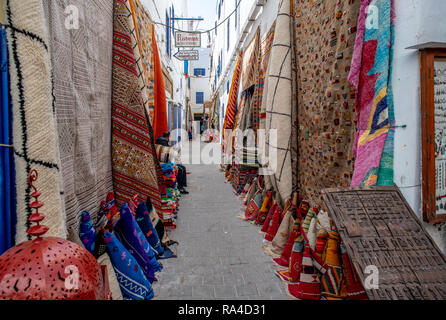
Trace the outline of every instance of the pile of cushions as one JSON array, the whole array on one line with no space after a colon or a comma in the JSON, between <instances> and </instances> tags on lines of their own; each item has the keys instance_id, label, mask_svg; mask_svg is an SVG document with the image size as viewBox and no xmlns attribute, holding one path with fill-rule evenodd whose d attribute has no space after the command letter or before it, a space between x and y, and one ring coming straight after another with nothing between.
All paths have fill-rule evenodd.
<instances>
[{"instance_id":1,"label":"pile of cushions","mask_svg":"<svg viewBox=\"0 0 446 320\"><path fill-rule=\"evenodd\" d=\"M165 226L169 228L175 229L177 224L176 225L177 216L179 208L179 201L181 194L178 188L177 177L178 173L178 169L174 163L170 162L166 163L161 163L161 169L162 167L164 181L166 185L166 193L161 195L162 205L162 219Z\"/></svg>"},{"instance_id":2,"label":"pile of cushions","mask_svg":"<svg viewBox=\"0 0 446 320\"><path fill-rule=\"evenodd\" d=\"M260 231L264 236L264 252L271 256L278 269L274 272L283 282L290 298L304 300L367 300L367 295L357 274L352 264L340 237L328 214L316 207L312 208L308 202L301 199L296 192L292 199L288 200L283 208L274 199L274 192L265 189L262 176L249 180L241 193L240 198L243 202L245 213L239 217L260 227Z\"/></svg>"},{"instance_id":3,"label":"pile of cushions","mask_svg":"<svg viewBox=\"0 0 446 320\"><path fill-rule=\"evenodd\" d=\"M153 298L154 294L152 287L152 282L157 281L156 274L162 271L163 267L159 260L175 257L167 245L163 244L157 231L158 226L154 226L153 217L156 213L150 203L139 201L136 195L119 209L115 205L114 193L109 193L106 200L102 202L97 221L94 225L88 212L84 211L81 217L79 232L79 239L88 251L99 259L107 254L112 264L120 292L114 296L121 296L127 300L147 300Z\"/></svg>"}]
</instances>

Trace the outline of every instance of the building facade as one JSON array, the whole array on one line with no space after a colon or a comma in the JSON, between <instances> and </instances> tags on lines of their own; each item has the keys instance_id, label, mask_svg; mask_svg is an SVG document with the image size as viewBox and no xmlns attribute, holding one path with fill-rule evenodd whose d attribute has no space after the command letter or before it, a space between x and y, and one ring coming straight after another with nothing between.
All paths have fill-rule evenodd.
<instances>
[{"instance_id":1,"label":"building facade","mask_svg":"<svg viewBox=\"0 0 446 320\"><path fill-rule=\"evenodd\" d=\"M189 61L188 90L190 90L189 96L193 121L198 121L202 120L205 105L207 105L210 99L209 81L210 71L210 48L198 48L199 54L199 60L193 61Z\"/></svg>"},{"instance_id":2,"label":"building facade","mask_svg":"<svg viewBox=\"0 0 446 320\"><path fill-rule=\"evenodd\" d=\"M155 28L155 34L158 45L163 71L166 90L167 105L169 130L185 128L186 110L186 98L187 92L183 61L178 60L174 56L178 49L175 48L174 37L176 30L188 30L188 25L187 21L174 19L188 16L188 2L179 0L140 0L150 14Z\"/></svg>"}]
</instances>

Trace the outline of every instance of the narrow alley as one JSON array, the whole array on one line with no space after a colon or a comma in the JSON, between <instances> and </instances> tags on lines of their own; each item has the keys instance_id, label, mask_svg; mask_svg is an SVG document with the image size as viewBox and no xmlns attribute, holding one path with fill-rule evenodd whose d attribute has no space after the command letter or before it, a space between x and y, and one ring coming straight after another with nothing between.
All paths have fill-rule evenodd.
<instances>
[{"instance_id":1,"label":"narrow alley","mask_svg":"<svg viewBox=\"0 0 446 320\"><path fill-rule=\"evenodd\" d=\"M163 260L164 270L159 275L159 281L152 284L155 294L154 299L167 300L233 299L250 300L284 300L288 299L281 281L274 274L275 269L271 257L265 254L262 249L262 242L263 238L259 233L259 228L249 223L237 218L242 209L241 201L236 198L230 185L224 183L224 174L218 171L215 166L197 165L186 166L191 173L188 177L188 190L191 194L183 196L177 222L179 227L168 235L171 239L180 242L176 248L178 259Z\"/></svg>"},{"instance_id":2,"label":"narrow alley","mask_svg":"<svg viewBox=\"0 0 446 320\"><path fill-rule=\"evenodd\" d=\"M444 26L446 0L14 0L0 0L0 300L77 300L152 301L141 314L162 312L163 319L238 316L260 319L288 319L278 313L291 310L293 317L302 314L295 301L408 300L446 300L446 34ZM128 315L139 315L133 307L124 309ZM317 307L308 310L322 317Z\"/></svg>"}]
</instances>

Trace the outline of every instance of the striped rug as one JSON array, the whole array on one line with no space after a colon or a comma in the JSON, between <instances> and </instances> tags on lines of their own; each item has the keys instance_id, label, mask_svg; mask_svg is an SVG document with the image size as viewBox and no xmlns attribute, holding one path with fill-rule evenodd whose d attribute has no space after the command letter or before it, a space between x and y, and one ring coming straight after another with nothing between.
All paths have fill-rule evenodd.
<instances>
[{"instance_id":1,"label":"striped rug","mask_svg":"<svg viewBox=\"0 0 446 320\"><path fill-rule=\"evenodd\" d=\"M114 16L113 51L113 87L112 110L112 151L113 179L116 198L119 207L120 205L137 194L141 200L149 197L157 211L161 212L161 199L157 176L155 152L151 127L144 105L144 101L141 92L135 58L135 50L138 50L132 16L128 0L115 0Z\"/></svg>"}]
</instances>

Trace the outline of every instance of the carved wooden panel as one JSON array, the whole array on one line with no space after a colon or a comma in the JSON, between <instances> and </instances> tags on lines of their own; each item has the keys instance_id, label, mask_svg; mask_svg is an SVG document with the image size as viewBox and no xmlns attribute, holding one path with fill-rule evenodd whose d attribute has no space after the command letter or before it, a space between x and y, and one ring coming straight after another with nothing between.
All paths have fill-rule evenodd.
<instances>
[{"instance_id":1,"label":"carved wooden panel","mask_svg":"<svg viewBox=\"0 0 446 320\"><path fill-rule=\"evenodd\" d=\"M379 187L368 189L355 188L345 189L327 189L323 191L324 201L337 228L354 265L363 283L368 276L365 272L368 266L377 266L379 273L377 289L365 288L369 298L373 300L421 300L446 299L446 258L425 229L420 220L411 209L400 192L396 187Z\"/></svg>"}]
</instances>

